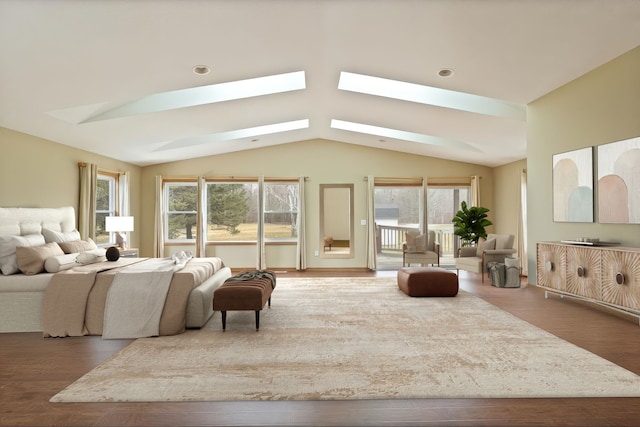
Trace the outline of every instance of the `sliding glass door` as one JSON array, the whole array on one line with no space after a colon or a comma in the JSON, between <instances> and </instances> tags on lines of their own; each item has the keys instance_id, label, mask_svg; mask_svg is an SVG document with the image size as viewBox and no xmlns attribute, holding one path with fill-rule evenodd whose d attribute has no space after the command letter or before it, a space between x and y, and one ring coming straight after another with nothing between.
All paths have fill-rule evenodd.
<instances>
[{"instance_id":1,"label":"sliding glass door","mask_svg":"<svg viewBox=\"0 0 640 427\"><path fill-rule=\"evenodd\" d=\"M441 257L440 262L442 267L450 267L454 265L454 255L457 251L460 245L459 240L453 233L453 225L451 220L459 209L462 201L469 203L469 186L449 186L441 185L433 186L429 185L427 189L427 202L429 229L436 232L436 241L440 243L441 253Z\"/></svg>"},{"instance_id":2,"label":"sliding glass door","mask_svg":"<svg viewBox=\"0 0 640 427\"><path fill-rule=\"evenodd\" d=\"M423 199L421 186L402 185L398 186L384 185L380 186L375 185L375 210L376 236L376 261L378 270L394 270L402 267L402 244L405 238L405 231L422 229L421 218L423 218Z\"/></svg>"}]
</instances>

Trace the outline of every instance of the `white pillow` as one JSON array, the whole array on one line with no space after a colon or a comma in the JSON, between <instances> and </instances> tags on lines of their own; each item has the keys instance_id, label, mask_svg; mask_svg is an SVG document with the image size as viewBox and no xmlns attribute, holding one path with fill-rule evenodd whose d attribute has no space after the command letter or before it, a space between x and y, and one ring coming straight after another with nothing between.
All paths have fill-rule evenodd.
<instances>
[{"instance_id":1,"label":"white pillow","mask_svg":"<svg viewBox=\"0 0 640 427\"><path fill-rule=\"evenodd\" d=\"M76 241L81 240L80 233L76 230L68 232L59 232L51 229L43 228L41 231L47 243L53 242L60 243Z\"/></svg>"},{"instance_id":2,"label":"white pillow","mask_svg":"<svg viewBox=\"0 0 640 427\"><path fill-rule=\"evenodd\" d=\"M89 264L106 261L106 249L102 248L86 251L79 254L76 259L76 262L84 265Z\"/></svg>"},{"instance_id":3,"label":"white pillow","mask_svg":"<svg viewBox=\"0 0 640 427\"><path fill-rule=\"evenodd\" d=\"M0 236L0 269L3 275L8 275L17 273L19 271L17 263L16 252L16 246L39 246L45 244L44 236L40 234L33 234L35 235L19 236L12 236L8 235Z\"/></svg>"},{"instance_id":4,"label":"white pillow","mask_svg":"<svg viewBox=\"0 0 640 427\"><path fill-rule=\"evenodd\" d=\"M65 254L56 256L52 256L46 259L44 265L45 270L49 273L55 273L72 268L77 265L76 259L79 254L77 252L72 254Z\"/></svg>"}]
</instances>

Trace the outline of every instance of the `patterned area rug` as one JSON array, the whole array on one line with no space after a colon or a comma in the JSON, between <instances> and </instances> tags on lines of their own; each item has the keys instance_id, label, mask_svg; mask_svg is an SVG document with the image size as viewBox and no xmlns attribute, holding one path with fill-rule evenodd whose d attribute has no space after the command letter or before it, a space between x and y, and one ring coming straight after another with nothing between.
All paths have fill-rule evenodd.
<instances>
[{"instance_id":1,"label":"patterned area rug","mask_svg":"<svg viewBox=\"0 0 640 427\"><path fill-rule=\"evenodd\" d=\"M279 278L272 299L272 308L262 310L259 333L255 329L254 312L228 312L226 333L222 331L220 313L216 313L204 328L175 336L139 339L53 397L50 402L114 402L261 400L304 400L422 398L607 397L640 396L640 377L610 362L527 323L462 290L456 298L412 298L399 291L394 278Z\"/></svg>"}]
</instances>

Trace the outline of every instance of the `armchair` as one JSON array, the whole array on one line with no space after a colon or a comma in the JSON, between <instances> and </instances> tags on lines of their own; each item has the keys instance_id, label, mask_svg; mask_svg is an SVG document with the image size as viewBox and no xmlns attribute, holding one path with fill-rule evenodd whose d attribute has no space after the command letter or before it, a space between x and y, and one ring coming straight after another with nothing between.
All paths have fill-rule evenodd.
<instances>
[{"instance_id":1,"label":"armchair","mask_svg":"<svg viewBox=\"0 0 640 427\"><path fill-rule=\"evenodd\" d=\"M505 258L517 252L513 247L515 236L511 234L488 234L486 239L480 239L477 246L460 248L458 256L455 261L457 271L462 270L478 273L481 273L483 284L484 282L484 272L487 271L487 264L490 262L500 262L504 263Z\"/></svg>"},{"instance_id":2,"label":"armchair","mask_svg":"<svg viewBox=\"0 0 640 427\"><path fill-rule=\"evenodd\" d=\"M410 266L411 263L418 263L422 266L431 265L435 264L440 265L440 244L435 241L435 231L430 231L425 234L420 234L416 231L410 231L405 233L405 240L403 243L403 267Z\"/></svg>"}]
</instances>

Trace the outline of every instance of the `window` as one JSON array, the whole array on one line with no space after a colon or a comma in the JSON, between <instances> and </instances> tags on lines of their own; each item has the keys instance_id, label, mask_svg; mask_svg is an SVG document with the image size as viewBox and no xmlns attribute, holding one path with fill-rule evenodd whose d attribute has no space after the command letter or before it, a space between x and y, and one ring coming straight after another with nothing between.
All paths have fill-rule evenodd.
<instances>
[{"instance_id":1,"label":"window","mask_svg":"<svg viewBox=\"0 0 640 427\"><path fill-rule=\"evenodd\" d=\"M257 241L259 213L258 204L258 182L226 182L208 182L206 186L207 214L207 241Z\"/></svg>"},{"instance_id":2,"label":"window","mask_svg":"<svg viewBox=\"0 0 640 427\"><path fill-rule=\"evenodd\" d=\"M294 242L298 239L297 222L298 218L299 188L299 181L275 180L265 182L263 186L264 196L264 206L260 210L259 201L259 182L247 180L238 181L227 179L218 181L210 177L203 188L203 198L206 202L202 212L207 221L205 241L210 242L258 242L259 221L263 221L263 232L265 241ZM193 180L173 181L166 181L164 186L165 202L165 241L169 243L195 241L197 234L198 185L195 178Z\"/></svg>"},{"instance_id":3,"label":"window","mask_svg":"<svg viewBox=\"0 0 640 427\"><path fill-rule=\"evenodd\" d=\"M196 182L174 182L165 184L165 229L167 234L165 237L168 242L173 241L191 241L195 240L197 229L197 211L198 187Z\"/></svg>"},{"instance_id":4,"label":"window","mask_svg":"<svg viewBox=\"0 0 640 427\"><path fill-rule=\"evenodd\" d=\"M298 182L265 182L264 187L264 235L265 241L296 241L298 236L297 223L299 192L299 186Z\"/></svg>"},{"instance_id":5,"label":"window","mask_svg":"<svg viewBox=\"0 0 640 427\"><path fill-rule=\"evenodd\" d=\"M107 244L113 241L109 232L105 231L105 217L116 215L117 185L117 175L104 173L97 173L96 194L96 229L95 238L97 244Z\"/></svg>"}]
</instances>

